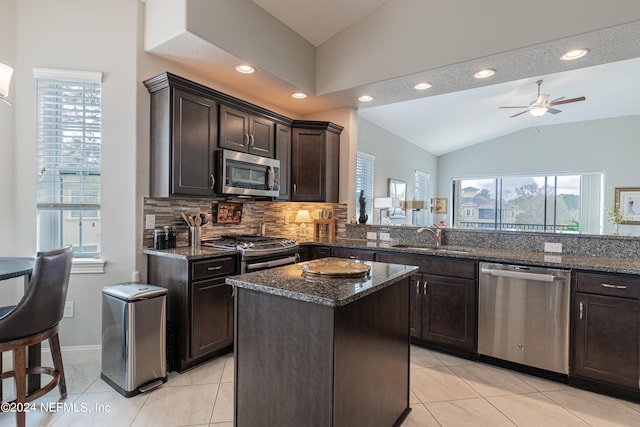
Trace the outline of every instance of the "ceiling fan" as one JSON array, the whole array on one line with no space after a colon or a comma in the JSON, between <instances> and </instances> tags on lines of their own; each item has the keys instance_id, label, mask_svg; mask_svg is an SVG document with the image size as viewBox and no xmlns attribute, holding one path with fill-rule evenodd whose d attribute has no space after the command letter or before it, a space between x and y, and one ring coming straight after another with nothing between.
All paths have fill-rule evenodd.
<instances>
[{"instance_id":1,"label":"ceiling fan","mask_svg":"<svg viewBox=\"0 0 640 427\"><path fill-rule=\"evenodd\" d=\"M543 80L538 80L536 83L538 87L538 95L536 100L531 102L530 106L513 106L499 107L500 109L507 108L524 108L525 110L509 117L512 118L528 112L529 112L535 117L541 117L547 112L554 114L561 112L562 111L551 107L559 105L587 100L584 96L565 100L563 96L548 102L549 94L540 94L540 88Z\"/></svg>"}]
</instances>

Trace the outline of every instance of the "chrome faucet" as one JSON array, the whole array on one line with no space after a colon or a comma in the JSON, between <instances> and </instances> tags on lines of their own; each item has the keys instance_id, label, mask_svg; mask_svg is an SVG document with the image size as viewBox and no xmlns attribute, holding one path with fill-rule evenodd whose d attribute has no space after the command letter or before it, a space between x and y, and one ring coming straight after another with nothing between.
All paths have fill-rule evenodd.
<instances>
[{"instance_id":1,"label":"chrome faucet","mask_svg":"<svg viewBox=\"0 0 640 427\"><path fill-rule=\"evenodd\" d=\"M438 226L434 225L435 229L434 229L427 227L422 227L417 229L417 233L427 232L431 234L434 239L436 243L436 246L441 246L442 242L442 232L440 228Z\"/></svg>"}]
</instances>

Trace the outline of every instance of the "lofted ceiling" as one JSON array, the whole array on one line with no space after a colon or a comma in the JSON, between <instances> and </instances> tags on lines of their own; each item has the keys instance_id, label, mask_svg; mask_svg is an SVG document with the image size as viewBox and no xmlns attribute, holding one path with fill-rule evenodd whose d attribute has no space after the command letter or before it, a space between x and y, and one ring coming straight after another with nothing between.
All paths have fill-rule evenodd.
<instances>
[{"instance_id":1,"label":"lofted ceiling","mask_svg":"<svg viewBox=\"0 0 640 427\"><path fill-rule=\"evenodd\" d=\"M640 74L640 21L634 21L627 24L523 48L444 67L382 81L329 94L312 96L302 101L293 100L290 95L295 86L265 72L257 73L249 77L230 71L239 59L197 37L181 38L181 44L173 47L173 52L161 51L152 52L176 61L195 72L234 88L252 93L271 104L303 116L345 106L357 108L361 117L436 155L442 154L531 127L640 114L640 86L634 78ZM391 0L251 0L257 5L316 47L361 21ZM587 101L559 106L562 113L535 118L528 113L514 118L508 117L519 110L499 110L500 106L527 105L537 97L535 81L543 78L542 93L550 94L550 98L585 96ZM559 55L577 46L590 48L590 55L575 61L559 61ZM471 77L476 70L488 65L498 70L494 77L481 81ZM425 91L414 91L413 84L419 80L429 81L434 87ZM358 102L356 96L369 92L376 100L367 104ZM406 52L407 61L413 52Z\"/></svg>"}]
</instances>

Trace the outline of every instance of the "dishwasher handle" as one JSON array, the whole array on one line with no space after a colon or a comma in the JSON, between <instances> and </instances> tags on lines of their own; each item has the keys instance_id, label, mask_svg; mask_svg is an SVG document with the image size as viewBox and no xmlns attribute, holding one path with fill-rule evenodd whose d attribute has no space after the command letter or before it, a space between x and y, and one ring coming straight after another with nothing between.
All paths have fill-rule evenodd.
<instances>
[{"instance_id":1,"label":"dishwasher handle","mask_svg":"<svg viewBox=\"0 0 640 427\"><path fill-rule=\"evenodd\" d=\"M482 268L481 273L499 277L519 278L520 279L539 281L546 282L552 282L557 277L551 274L534 273L519 271L508 270L494 269Z\"/></svg>"}]
</instances>

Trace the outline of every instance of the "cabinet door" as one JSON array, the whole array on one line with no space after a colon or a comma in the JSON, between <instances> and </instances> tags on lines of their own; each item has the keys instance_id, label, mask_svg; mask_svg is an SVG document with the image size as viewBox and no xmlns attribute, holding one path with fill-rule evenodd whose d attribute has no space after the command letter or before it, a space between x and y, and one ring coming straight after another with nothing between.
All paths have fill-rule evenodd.
<instances>
[{"instance_id":1,"label":"cabinet door","mask_svg":"<svg viewBox=\"0 0 640 427\"><path fill-rule=\"evenodd\" d=\"M475 350L476 300L475 281L471 280L429 275L424 274L422 278L422 332L421 337L425 340L471 350Z\"/></svg>"},{"instance_id":2,"label":"cabinet door","mask_svg":"<svg viewBox=\"0 0 640 427\"><path fill-rule=\"evenodd\" d=\"M291 140L292 136L291 127L279 124L276 124L276 135L275 158L280 160L280 192L277 198L279 200L290 200L291 196Z\"/></svg>"},{"instance_id":3,"label":"cabinet door","mask_svg":"<svg viewBox=\"0 0 640 427\"><path fill-rule=\"evenodd\" d=\"M248 114L225 105L220 105L220 130L219 147L229 149L236 151L247 152L249 141L249 116Z\"/></svg>"},{"instance_id":4,"label":"cabinet door","mask_svg":"<svg viewBox=\"0 0 640 427\"><path fill-rule=\"evenodd\" d=\"M217 279L208 281L192 283L191 306L191 340L190 357L194 358L227 347L233 343L233 310L232 287L224 283L224 279Z\"/></svg>"},{"instance_id":5,"label":"cabinet door","mask_svg":"<svg viewBox=\"0 0 640 427\"><path fill-rule=\"evenodd\" d=\"M172 152L172 178L171 193L177 195L209 195L213 193L212 178L214 167L213 155L216 143L217 115L217 103L207 98L179 90L175 90L173 101Z\"/></svg>"},{"instance_id":6,"label":"cabinet door","mask_svg":"<svg viewBox=\"0 0 640 427\"><path fill-rule=\"evenodd\" d=\"M292 181L293 187L292 200L297 201L324 201L325 193L325 171L326 165L324 141L324 131L298 129L294 129L292 143Z\"/></svg>"},{"instance_id":7,"label":"cabinet door","mask_svg":"<svg viewBox=\"0 0 640 427\"><path fill-rule=\"evenodd\" d=\"M422 337L422 299L421 295L422 285L422 274L411 275L410 282L410 335L413 337Z\"/></svg>"},{"instance_id":8,"label":"cabinet door","mask_svg":"<svg viewBox=\"0 0 640 427\"><path fill-rule=\"evenodd\" d=\"M578 375L636 389L640 387L640 301L628 299L580 293L576 293L575 307L574 338L574 362L572 366L572 375Z\"/></svg>"},{"instance_id":9,"label":"cabinet door","mask_svg":"<svg viewBox=\"0 0 640 427\"><path fill-rule=\"evenodd\" d=\"M248 153L256 155L273 158L275 153L275 123L272 121L264 118L253 116L249 116L249 138Z\"/></svg>"},{"instance_id":10,"label":"cabinet door","mask_svg":"<svg viewBox=\"0 0 640 427\"><path fill-rule=\"evenodd\" d=\"M314 246L312 252L312 258L315 259L330 257L331 257L331 247L319 246Z\"/></svg>"}]
</instances>

